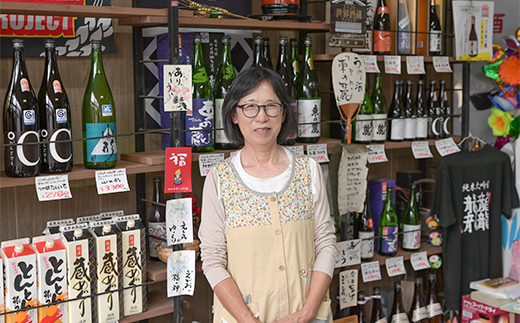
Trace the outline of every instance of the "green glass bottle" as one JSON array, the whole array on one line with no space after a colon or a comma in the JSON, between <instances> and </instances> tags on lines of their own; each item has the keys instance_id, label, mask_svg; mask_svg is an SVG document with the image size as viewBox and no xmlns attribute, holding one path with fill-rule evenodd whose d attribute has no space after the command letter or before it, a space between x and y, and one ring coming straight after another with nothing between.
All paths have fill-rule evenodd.
<instances>
[{"instance_id":1,"label":"green glass bottle","mask_svg":"<svg viewBox=\"0 0 520 323\"><path fill-rule=\"evenodd\" d=\"M297 105L298 115L298 127L297 142L306 143L317 143L320 137L321 105L321 97L318 79L314 68L314 64L312 54L312 38L308 37L305 40L305 50L304 59L296 84Z\"/></svg>"},{"instance_id":2,"label":"green glass bottle","mask_svg":"<svg viewBox=\"0 0 520 323\"><path fill-rule=\"evenodd\" d=\"M222 36L222 50L221 61L214 91L215 107L215 129L223 129L224 127L222 115L222 107L225 96L229 90L232 83L236 77L231 57L231 51L230 46L231 40L231 36ZM215 149L237 149L238 145L232 143L227 137L224 130L215 130Z\"/></svg>"},{"instance_id":3,"label":"green glass bottle","mask_svg":"<svg viewBox=\"0 0 520 323\"><path fill-rule=\"evenodd\" d=\"M193 56L192 71L192 94L193 102L192 111L186 113L186 118L185 127L187 131L185 137L185 146L191 146L194 152L206 152L213 151L214 147L214 137L213 130L214 118L213 99L211 87L204 63L202 50L201 37L196 35L194 38ZM206 130L204 131L193 131L195 130Z\"/></svg>"},{"instance_id":4,"label":"green glass bottle","mask_svg":"<svg viewBox=\"0 0 520 323\"><path fill-rule=\"evenodd\" d=\"M84 140L83 145L84 167L94 169L103 169L116 167L117 162L117 141L115 137L116 133L116 118L114 100L103 68L101 42L94 39L91 44L92 53L91 68L88 84L84 94L82 112L82 124L83 138L103 137L99 139Z\"/></svg>"},{"instance_id":5,"label":"green glass bottle","mask_svg":"<svg viewBox=\"0 0 520 323\"><path fill-rule=\"evenodd\" d=\"M384 256L393 256L396 254L398 245L397 243L398 225L398 219L397 215L393 206L393 189L390 187L388 187L384 206L383 211L380 218L379 231L379 236L381 237L379 240L379 253Z\"/></svg>"},{"instance_id":6,"label":"green glass bottle","mask_svg":"<svg viewBox=\"0 0 520 323\"><path fill-rule=\"evenodd\" d=\"M420 216L417 199L417 193L416 186L412 184L410 190L408 201L404 212L402 218L402 230L403 234L402 241L402 246L403 250L410 251L416 251L420 249L421 227Z\"/></svg>"},{"instance_id":7,"label":"green glass bottle","mask_svg":"<svg viewBox=\"0 0 520 323\"><path fill-rule=\"evenodd\" d=\"M353 127L354 132L352 136L357 143L369 143L372 141L373 129L373 125L372 121L373 115L373 106L370 97L368 93L368 77L366 83L364 99L360 108L360 110L355 120L355 124Z\"/></svg>"},{"instance_id":8,"label":"green glass bottle","mask_svg":"<svg viewBox=\"0 0 520 323\"><path fill-rule=\"evenodd\" d=\"M383 94L382 85L382 77L379 72L376 76L375 82L371 98L371 101L373 108L372 124L373 128L372 142L379 143L385 142L387 137L387 111L385 99Z\"/></svg>"},{"instance_id":9,"label":"green glass bottle","mask_svg":"<svg viewBox=\"0 0 520 323\"><path fill-rule=\"evenodd\" d=\"M298 54L297 39L295 38L291 38L290 41L290 62L292 69L293 79L293 83L296 84L297 79L300 69L299 61L298 58Z\"/></svg>"}]
</instances>

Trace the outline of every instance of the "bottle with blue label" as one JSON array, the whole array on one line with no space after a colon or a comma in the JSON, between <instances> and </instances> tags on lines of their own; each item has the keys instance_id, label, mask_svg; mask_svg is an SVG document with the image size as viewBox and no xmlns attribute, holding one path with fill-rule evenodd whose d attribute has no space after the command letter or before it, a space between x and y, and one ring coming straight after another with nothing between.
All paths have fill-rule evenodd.
<instances>
[{"instance_id":1,"label":"bottle with blue label","mask_svg":"<svg viewBox=\"0 0 520 323\"><path fill-rule=\"evenodd\" d=\"M117 161L116 120L114 101L104 70L102 60L101 45L100 41L93 40L91 44L92 53L91 68L88 84L84 94L82 115L83 119L83 139L94 138L83 141L83 145L84 167L92 169L104 169L116 167Z\"/></svg>"}]
</instances>

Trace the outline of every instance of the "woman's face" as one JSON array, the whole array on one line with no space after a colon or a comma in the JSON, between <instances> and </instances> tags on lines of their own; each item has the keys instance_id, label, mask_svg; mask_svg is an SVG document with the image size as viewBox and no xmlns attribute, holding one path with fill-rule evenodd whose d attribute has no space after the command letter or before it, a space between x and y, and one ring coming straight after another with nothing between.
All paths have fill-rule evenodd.
<instances>
[{"instance_id":1,"label":"woman's face","mask_svg":"<svg viewBox=\"0 0 520 323\"><path fill-rule=\"evenodd\" d=\"M241 108L237 108L232 117L233 123L237 124L244 138L245 145L276 145L277 141L277 137L281 129L282 124L285 118L285 109L277 117L271 117L266 114L264 108L261 108L257 116L253 118L247 118L244 114ZM238 103L238 105L250 104L265 105L269 103L281 103L272 86L268 81L263 81L254 91L241 99Z\"/></svg>"}]
</instances>

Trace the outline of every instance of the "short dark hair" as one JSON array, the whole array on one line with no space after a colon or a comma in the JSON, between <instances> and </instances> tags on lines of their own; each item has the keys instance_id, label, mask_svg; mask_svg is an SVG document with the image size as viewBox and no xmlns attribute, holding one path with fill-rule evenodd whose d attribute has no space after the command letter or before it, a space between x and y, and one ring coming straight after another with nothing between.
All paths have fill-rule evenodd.
<instances>
[{"instance_id":1,"label":"short dark hair","mask_svg":"<svg viewBox=\"0 0 520 323\"><path fill-rule=\"evenodd\" d=\"M269 82L272 86L278 98L281 102L286 115L280 131L277 137L277 143L279 144L284 141L287 137L292 136L296 133L297 121L297 111L292 107L293 100L287 92L289 92L282 79L277 73L270 69L262 67L251 67L241 72L233 82L224 100L222 110L222 114L224 130L227 137L231 142L240 145L244 145L244 138L237 124L233 124L232 117L236 112L238 103L244 97L256 90L263 81Z\"/></svg>"}]
</instances>

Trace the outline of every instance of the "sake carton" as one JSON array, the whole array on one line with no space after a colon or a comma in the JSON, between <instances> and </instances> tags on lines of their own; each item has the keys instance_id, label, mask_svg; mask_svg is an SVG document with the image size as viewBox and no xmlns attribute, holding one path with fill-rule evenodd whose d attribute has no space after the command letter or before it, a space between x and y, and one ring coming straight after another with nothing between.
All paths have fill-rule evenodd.
<instances>
[{"instance_id":1,"label":"sake carton","mask_svg":"<svg viewBox=\"0 0 520 323\"><path fill-rule=\"evenodd\" d=\"M5 321L5 315L2 314L5 312L4 299L4 273L3 264L3 260L0 256L0 276L1 274L0 283L0 323L4 323Z\"/></svg>"},{"instance_id":2,"label":"sake carton","mask_svg":"<svg viewBox=\"0 0 520 323\"><path fill-rule=\"evenodd\" d=\"M99 214L95 215L88 216L80 217L79 216L76 220L77 225L78 224L85 223L89 224L89 223L102 220L102 216Z\"/></svg>"},{"instance_id":3,"label":"sake carton","mask_svg":"<svg viewBox=\"0 0 520 323\"><path fill-rule=\"evenodd\" d=\"M68 320L72 323L93 323L97 322L97 303L94 298L88 297L96 293L96 280L97 282L95 255L96 257L94 237L89 229L88 223L82 223L64 227L61 232L61 240L66 249L67 267L68 293L69 299L79 299L67 302L68 312Z\"/></svg>"},{"instance_id":4,"label":"sake carton","mask_svg":"<svg viewBox=\"0 0 520 323\"><path fill-rule=\"evenodd\" d=\"M38 323L37 309L28 309L29 308L36 306L38 301L37 296L37 278L36 255L29 242L28 238L14 240L2 242L0 246L5 272L4 271L5 284L4 288L5 292L5 306L6 312L15 311L25 309L27 310L5 315L5 323Z\"/></svg>"},{"instance_id":5,"label":"sake carton","mask_svg":"<svg viewBox=\"0 0 520 323\"><path fill-rule=\"evenodd\" d=\"M68 299L66 268L66 251L65 247L59 238L59 234L53 234L33 238L32 243L32 247L36 253L38 269L38 305L42 305L60 302L62 302ZM38 321L41 323L68 323L67 306L66 302L38 308Z\"/></svg>"},{"instance_id":6,"label":"sake carton","mask_svg":"<svg viewBox=\"0 0 520 323\"><path fill-rule=\"evenodd\" d=\"M146 311L147 305L146 289L142 286L130 288L128 287L141 285L146 279L146 231L145 227L142 223L138 214L121 216L114 219L121 232L122 241L123 289L124 316L132 315Z\"/></svg>"},{"instance_id":7,"label":"sake carton","mask_svg":"<svg viewBox=\"0 0 520 323\"><path fill-rule=\"evenodd\" d=\"M60 229L64 227L69 225L74 224L74 220L71 218L69 219L64 219L52 221L48 221L47 224L46 228L42 233L45 235L55 234L60 232Z\"/></svg>"},{"instance_id":8,"label":"sake carton","mask_svg":"<svg viewBox=\"0 0 520 323\"><path fill-rule=\"evenodd\" d=\"M97 298L98 312L98 319L99 323L106 323L118 321L122 316L123 311L122 286L122 267L121 254L122 250L121 241L121 233L114 221L114 219L90 222L90 228L95 238L96 250L96 258L97 288L98 294Z\"/></svg>"}]
</instances>

